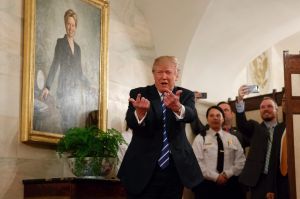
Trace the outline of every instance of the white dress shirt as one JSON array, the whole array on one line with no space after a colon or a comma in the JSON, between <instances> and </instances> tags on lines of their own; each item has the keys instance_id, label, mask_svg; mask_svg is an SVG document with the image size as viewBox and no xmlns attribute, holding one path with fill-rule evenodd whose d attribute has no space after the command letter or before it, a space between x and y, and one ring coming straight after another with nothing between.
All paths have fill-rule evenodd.
<instances>
[{"instance_id":1,"label":"white dress shirt","mask_svg":"<svg viewBox=\"0 0 300 199\"><path fill-rule=\"evenodd\" d=\"M216 169L217 165L218 145L216 136L216 132L211 129L206 131L206 136L204 137L200 134L196 136L192 146L196 157L205 179L215 182L220 174ZM218 133L219 134L224 146L224 172L229 179L232 176L238 176L241 172L244 166L246 160L243 149L241 145L236 136L226 132L221 129Z\"/></svg>"}]
</instances>

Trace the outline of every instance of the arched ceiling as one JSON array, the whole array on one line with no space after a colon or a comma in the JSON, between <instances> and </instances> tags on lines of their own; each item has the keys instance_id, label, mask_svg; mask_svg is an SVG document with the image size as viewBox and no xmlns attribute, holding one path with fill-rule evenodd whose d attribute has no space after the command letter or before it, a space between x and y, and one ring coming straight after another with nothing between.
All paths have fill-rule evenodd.
<instances>
[{"instance_id":1,"label":"arched ceiling","mask_svg":"<svg viewBox=\"0 0 300 199\"><path fill-rule=\"evenodd\" d=\"M204 91L208 92L208 101L217 101L227 99L227 97L234 97L239 86L247 82L245 71L245 66L254 58L264 51L283 39L292 35L300 31L300 1L275 1L247 0L243 1L237 0L228 0L224 1L216 0L189 0L185 1L177 0L161 0L156 2L152 0L136 0L136 4L143 12L153 35L154 44L158 55L169 54L177 56L180 60L182 64L182 70L181 85L194 90Z\"/></svg>"},{"instance_id":2,"label":"arched ceiling","mask_svg":"<svg viewBox=\"0 0 300 199\"><path fill-rule=\"evenodd\" d=\"M181 62L185 59L186 53L188 50L191 42L198 27L199 22L206 9L208 5L209 0L190 0L186 1L174 0L161 0L157 1L145 0L136 0L136 4L141 10L144 14L147 21L151 30L154 42L157 55L164 55L168 54L177 56Z\"/></svg>"}]
</instances>

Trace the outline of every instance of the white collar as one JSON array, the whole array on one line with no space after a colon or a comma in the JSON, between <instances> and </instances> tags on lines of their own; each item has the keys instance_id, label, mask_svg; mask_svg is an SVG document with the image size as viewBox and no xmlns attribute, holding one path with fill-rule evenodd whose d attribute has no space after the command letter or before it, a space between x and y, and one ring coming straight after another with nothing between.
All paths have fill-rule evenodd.
<instances>
[{"instance_id":1,"label":"white collar","mask_svg":"<svg viewBox=\"0 0 300 199\"><path fill-rule=\"evenodd\" d=\"M210 128L209 129L208 131L207 129L207 133L213 136L215 136L218 132L219 134L222 138L224 131L223 132L222 128L217 132Z\"/></svg>"}]
</instances>

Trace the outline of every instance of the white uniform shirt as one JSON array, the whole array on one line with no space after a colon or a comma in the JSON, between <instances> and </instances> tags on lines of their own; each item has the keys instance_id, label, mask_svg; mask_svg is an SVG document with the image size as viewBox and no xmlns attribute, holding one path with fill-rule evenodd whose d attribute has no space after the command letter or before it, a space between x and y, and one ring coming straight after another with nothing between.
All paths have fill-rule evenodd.
<instances>
[{"instance_id":1,"label":"white uniform shirt","mask_svg":"<svg viewBox=\"0 0 300 199\"><path fill-rule=\"evenodd\" d=\"M196 136L192 146L196 157L205 179L212 181L216 181L219 175L219 173L216 168L217 166L218 143L217 142L216 132L209 128L206 135L204 139L200 134ZM222 130L219 130L219 134L224 146L224 171L229 179L232 176L238 176L241 172L244 166L245 162L245 157L243 149L241 145L236 136Z\"/></svg>"}]
</instances>

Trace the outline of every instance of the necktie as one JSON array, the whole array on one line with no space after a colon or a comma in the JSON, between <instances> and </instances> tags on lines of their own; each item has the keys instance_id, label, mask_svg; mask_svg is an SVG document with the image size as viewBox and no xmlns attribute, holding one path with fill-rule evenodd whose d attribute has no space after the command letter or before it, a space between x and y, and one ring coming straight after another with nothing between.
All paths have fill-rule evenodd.
<instances>
[{"instance_id":1,"label":"necktie","mask_svg":"<svg viewBox=\"0 0 300 199\"><path fill-rule=\"evenodd\" d=\"M218 145L218 149L217 164L217 170L219 173L223 172L224 162L224 148L223 143L220 137L219 133L216 133L217 141Z\"/></svg>"},{"instance_id":2,"label":"necktie","mask_svg":"<svg viewBox=\"0 0 300 199\"><path fill-rule=\"evenodd\" d=\"M162 105L163 121L163 146L161 152L160 157L158 161L159 166L163 169L166 168L169 164L169 151L170 153L169 146L169 142L167 136L166 119L166 108L164 103L162 101Z\"/></svg>"},{"instance_id":3,"label":"necktie","mask_svg":"<svg viewBox=\"0 0 300 199\"><path fill-rule=\"evenodd\" d=\"M281 174L284 176L288 175L287 174L287 170L288 166L287 161L287 143L286 136L286 132L285 130L282 136L281 145L281 157L280 166Z\"/></svg>"},{"instance_id":4,"label":"necktie","mask_svg":"<svg viewBox=\"0 0 300 199\"><path fill-rule=\"evenodd\" d=\"M267 150L265 161L264 173L267 174L268 174L269 164L271 153L273 138L274 127L271 127L267 130L269 130L269 136Z\"/></svg>"}]
</instances>

